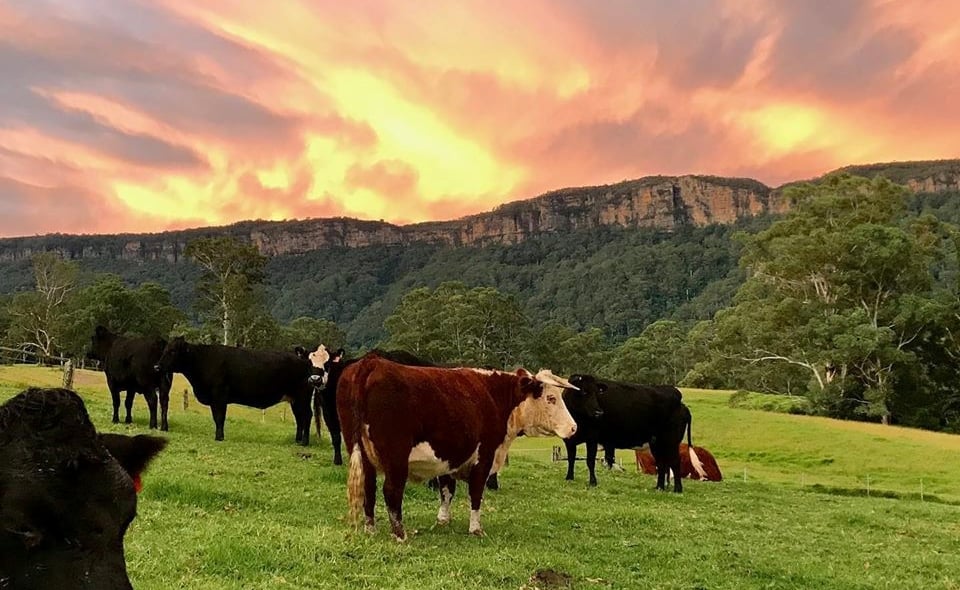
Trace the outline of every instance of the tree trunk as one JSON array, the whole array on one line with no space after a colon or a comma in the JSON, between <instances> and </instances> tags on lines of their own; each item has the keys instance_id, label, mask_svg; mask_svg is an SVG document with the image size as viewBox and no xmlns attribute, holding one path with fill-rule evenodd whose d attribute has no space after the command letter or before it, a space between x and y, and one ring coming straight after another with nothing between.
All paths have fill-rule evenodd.
<instances>
[{"instance_id":1,"label":"tree trunk","mask_svg":"<svg viewBox=\"0 0 960 590\"><path fill-rule=\"evenodd\" d=\"M881 417L881 421L883 425L890 425L891 421L891 416L889 412L884 412Z\"/></svg>"}]
</instances>

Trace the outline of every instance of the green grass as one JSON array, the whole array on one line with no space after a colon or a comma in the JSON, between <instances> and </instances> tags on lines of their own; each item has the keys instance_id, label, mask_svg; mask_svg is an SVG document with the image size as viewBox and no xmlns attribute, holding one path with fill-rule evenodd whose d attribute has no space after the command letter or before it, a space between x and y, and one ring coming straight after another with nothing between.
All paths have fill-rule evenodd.
<instances>
[{"instance_id":1,"label":"green grass","mask_svg":"<svg viewBox=\"0 0 960 590\"><path fill-rule=\"evenodd\" d=\"M573 588L960 588L960 507L960 437L913 430L730 408L728 392L684 391L694 416L694 441L712 450L727 478L721 483L686 482L683 496L652 491L654 478L636 473L630 452L618 452L626 471L599 471L600 486L587 488L584 464L577 464L577 481L564 482L565 464L550 462L550 449L559 439L521 439L502 475L502 490L485 494L483 520L487 536L479 540L467 534L468 510L464 485L459 487L451 526L434 528L437 500L423 485L409 485L405 501L405 523L420 532L403 545L393 541L378 497L378 531L373 537L346 525L345 469L332 466L328 436L304 449L293 444L294 425L277 407L265 413L230 406L224 443L214 443L210 413L192 399L184 411L180 392L171 407L171 444L146 474L137 517L126 538L128 569L137 590L168 589L351 588L449 589L522 587L536 570L549 568L573 576ZM134 426L111 426L109 397L98 374L78 372L77 386L99 428L116 432L146 432L147 412L141 398L136 401ZM57 385L57 370L0 366L0 399L8 398L26 384ZM921 477L925 486L925 502L917 497ZM862 495L869 474L872 497ZM174 391L182 392L185 384L178 379Z\"/></svg>"}]
</instances>

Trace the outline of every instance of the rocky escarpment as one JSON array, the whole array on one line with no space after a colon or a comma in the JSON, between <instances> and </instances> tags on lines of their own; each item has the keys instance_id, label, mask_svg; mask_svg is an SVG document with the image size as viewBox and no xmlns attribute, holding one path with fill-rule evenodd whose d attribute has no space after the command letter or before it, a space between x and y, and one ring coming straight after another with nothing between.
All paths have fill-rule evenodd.
<instances>
[{"instance_id":1,"label":"rocky escarpment","mask_svg":"<svg viewBox=\"0 0 960 590\"><path fill-rule=\"evenodd\" d=\"M69 259L96 258L179 261L189 240L215 235L229 235L254 243L266 255L291 254L332 247L360 247L374 245L398 245L422 242L454 245L481 245L495 243L516 243L532 235L606 226L666 229L730 222L764 213L781 213L789 206L780 189L773 189L755 180L693 175L676 177L654 176L610 185L562 189L531 199L504 204L491 211L454 220L397 226L389 223L341 218L271 222L251 221L226 226L159 233L83 236L57 234L0 240L0 262L25 259L40 251L54 251ZM932 162L913 162L851 167L840 170L868 176L882 174L919 192L939 192L960 190L960 160Z\"/></svg>"}]
</instances>

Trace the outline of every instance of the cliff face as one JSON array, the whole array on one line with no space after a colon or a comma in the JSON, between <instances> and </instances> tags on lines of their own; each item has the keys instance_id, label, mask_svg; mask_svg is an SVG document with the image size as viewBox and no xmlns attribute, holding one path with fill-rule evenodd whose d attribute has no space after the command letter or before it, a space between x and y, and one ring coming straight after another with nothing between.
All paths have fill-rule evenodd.
<instances>
[{"instance_id":1,"label":"cliff face","mask_svg":"<svg viewBox=\"0 0 960 590\"><path fill-rule=\"evenodd\" d=\"M765 213L781 213L788 207L779 189L772 189L755 180L701 176L664 177L659 175L605 186L562 189L532 199L505 204L492 211L450 221L420 223L405 226L343 218L277 222L250 221L227 226L151 234L87 236L54 235L20 238L0 239L0 262L25 259L40 251L54 251L69 259L106 257L133 260L179 260L188 241L214 235L229 235L255 243L265 255L291 254L332 247L358 247L374 245L398 245L421 242L455 245L479 245L495 243L516 243L534 234L607 226L669 229L689 225L699 226L715 223L731 223L738 219ZM936 162L901 163L853 167L841 170L868 176L883 174L917 192L942 192L960 189L960 160Z\"/></svg>"}]
</instances>

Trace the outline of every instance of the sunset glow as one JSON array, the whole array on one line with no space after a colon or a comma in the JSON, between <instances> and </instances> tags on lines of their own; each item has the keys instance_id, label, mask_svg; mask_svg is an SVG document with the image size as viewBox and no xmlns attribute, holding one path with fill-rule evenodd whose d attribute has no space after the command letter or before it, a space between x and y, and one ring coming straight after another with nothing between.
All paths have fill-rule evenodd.
<instances>
[{"instance_id":1,"label":"sunset glow","mask_svg":"<svg viewBox=\"0 0 960 590\"><path fill-rule=\"evenodd\" d=\"M675 3L644 0L471 1L422 5L372 0L353 2L279 0L269 5L249 0L37 0L0 0L0 208L0 235L144 231L226 223L251 218L282 219L344 215L402 223L458 217L560 187L614 182L646 175L696 173L752 177L773 186L849 164L898 160L960 157L960 4L951 0L910 3L870 0L824 3L709 0Z\"/></svg>"}]
</instances>

